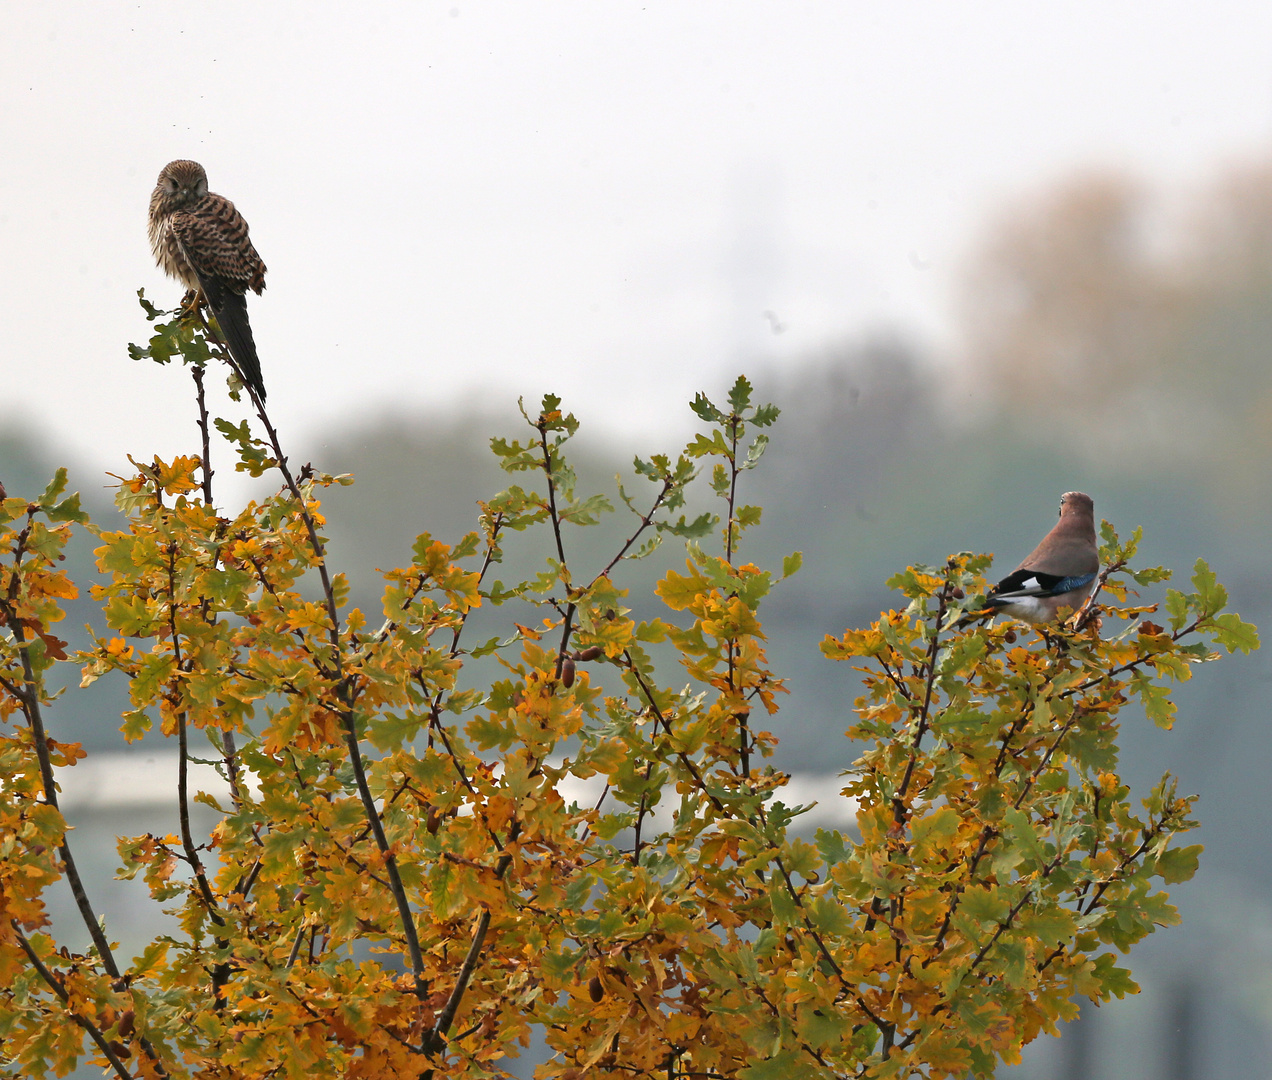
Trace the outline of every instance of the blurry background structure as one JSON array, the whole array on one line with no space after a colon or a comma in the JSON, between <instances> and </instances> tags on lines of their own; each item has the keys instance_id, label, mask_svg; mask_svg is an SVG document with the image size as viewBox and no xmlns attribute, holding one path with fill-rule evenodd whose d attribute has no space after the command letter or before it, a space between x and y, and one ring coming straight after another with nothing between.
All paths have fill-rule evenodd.
<instances>
[{"instance_id":1,"label":"blurry background structure","mask_svg":"<svg viewBox=\"0 0 1272 1080\"><path fill-rule=\"evenodd\" d=\"M218 5L216 10L70 0L55 6L10 4L0 14L0 478L11 495L37 492L63 463L98 515L109 515L109 476L137 457L196 450L191 382L182 370L130 362L124 345L147 336L135 289L170 307L180 291L153 266L144 236L147 196L167 160L191 156L244 213L271 274L251 312L273 414L297 458L359 479L328 502L333 559L352 574L359 603L377 611L375 568L398 565L418 530L455 540L475 524L474 499L505 487L484 440L516 431L515 399L557 392L584 423L590 481L609 486L634 453L674 452L692 427L686 401L699 389L717 398L741 370L784 412L748 500L767 508L746 555L760 561L803 549L806 568L768 603L766 623L793 692L777 719L781 767L830 785L856 754L842 736L852 691L815 645L895 602L881 582L910 561L937 562L956 549L993 550L1008 570L1051 521L1063 490L1084 489L1121 533L1144 526L1143 558L1187 575L1196 556L1209 559L1244 617L1272 627L1272 7L1252 2L1025 5L1003 2L804 5L746 2ZM1272 1076L1272 813L1269 809L1271 653L1224 660L1183 688L1175 732L1127 724L1123 773L1143 791L1167 768L1198 793L1205 853L1197 880L1173 890L1184 924L1153 936L1131 959L1144 994L1094 1011L1001 1075L1037 1080ZM125 941L132 893L113 883L113 832L169 829L167 807L124 803L108 783L70 803ZM122 687L101 684L92 697L71 692L49 719L55 736L116 752ZM224 460L217 482L227 503L248 497ZM209 380L216 414L241 419L217 375ZM165 755L157 739L131 751L134 767ZM91 604L78 605L68 625L92 620Z\"/></svg>"}]
</instances>

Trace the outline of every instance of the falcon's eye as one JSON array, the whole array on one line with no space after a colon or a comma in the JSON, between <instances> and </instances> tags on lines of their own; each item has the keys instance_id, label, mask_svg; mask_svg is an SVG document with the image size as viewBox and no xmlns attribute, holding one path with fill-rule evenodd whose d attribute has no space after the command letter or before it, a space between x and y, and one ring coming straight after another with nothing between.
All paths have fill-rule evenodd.
<instances>
[{"instance_id":1,"label":"falcon's eye","mask_svg":"<svg viewBox=\"0 0 1272 1080\"><path fill-rule=\"evenodd\" d=\"M178 186L176 180L170 177L165 182L165 186L170 193L175 193Z\"/></svg>"}]
</instances>

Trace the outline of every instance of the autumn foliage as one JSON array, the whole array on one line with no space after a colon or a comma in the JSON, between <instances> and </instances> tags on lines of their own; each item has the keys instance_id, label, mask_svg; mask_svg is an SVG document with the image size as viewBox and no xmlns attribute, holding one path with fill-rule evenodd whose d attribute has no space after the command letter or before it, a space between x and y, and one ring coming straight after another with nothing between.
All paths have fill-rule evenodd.
<instances>
[{"instance_id":1,"label":"autumn foliage","mask_svg":"<svg viewBox=\"0 0 1272 1080\"><path fill-rule=\"evenodd\" d=\"M739 555L761 512L743 494L777 414L739 378L720 407L701 395L691 405L703 428L680 455L635 460L637 490L618 489L632 526L604 566L581 566L572 554L573 533L614 509L606 496L579 493L566 450L579 425L550 394L517 438L491 441L514 485L481 503L476 531L459 538L416 537L407 564L385 574L382 610L358 611L324 547L323 489L349 479L291 467L270 422L213 425L246 473L279 476L278 493L229 514L213 502L202 367L218 350L198 327L149 308L156 336L134 355L190 362L199 392L201 453L138 466L117 488L126 529L97 529L58 476L42 496L0 501L0 1059L22 1075L60 1074L86 1055L118 1077L500 1077L536 1035L551 1051L540 1077L982 1077L1075 1012L1079 996L1099 1001L1136 990L1119 954L1176 914L1159 886L1191 877L1199 849L1175 843L1194 823L1169 777L1136 802L1118 773L1119 712L1171 725L1170 686L1219 652L1257 648L1255 630L1225 609L1225 591L1199 561L1189 591L1155 590L1169 573L1132 566L1138 535L1124 543L1105 525L1099 603L1044 636L1009 622L950 629L985 586L989 559L964 553L894 578L904 606L823 643L823 653L862 671L861 697L844 711L849 740L827 749L858 809L856 832L803 831L765 719L782 705L783 679L769 669L760 614L766 595L800 567L795 554L776 572ZM155 904L179 915L180 933L160 935L135 959L120 956L79 877L51 771L84 755L60 740L49 676L58 664L78 664L83 680L126 679L132 703L121 724L129 740L170 740L181 755L171 834L120 838L120 874L143 877ZM55 635L62 601L77 594L58 561L74 528L96 536L100 619L91 648L73 656ZM76 954L48 936L43 890L68 877L94 945ZM628 596L625 562L654 553L680 547L651 598ZM510 544L540 544L548 556L537 577L505 584L497 575ZM220 800L193 789L190 761L215 756L231 794ZM686 500L704 481L720 512L693 514ZM216 811L210 836L191 826L192 801ZM471 624L502 614L500 635L476 641Z\"/></svg>"}]
</instances>

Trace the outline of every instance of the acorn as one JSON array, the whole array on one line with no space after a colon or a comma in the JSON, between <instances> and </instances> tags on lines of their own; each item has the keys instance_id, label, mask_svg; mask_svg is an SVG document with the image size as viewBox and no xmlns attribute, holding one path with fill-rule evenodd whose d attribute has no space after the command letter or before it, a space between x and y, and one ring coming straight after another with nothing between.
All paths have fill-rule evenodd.
<instances>
[{"instance_id":1,"label":"acorn","mask_svg":"<svg viewBox=\"0 0 1272 1080\"><path fill-rule=\"evenodd\" d=\"M604 990L599 976L593 975L589 981L588 986L589 996L594 1003L598 1003L604 999Z\"/></svg>"},{"instance_id":2,"label":"acorn","mask_svg":"<svg viewBox=\"0 0 1272 1080\"><path fill-rule=\"evenodd\" d=\"M581 662L587 662L595 660L604 655L604 649L600 646L594 645L582 650L574 653L574 658Z\"/></svg>"},{"instance_id":3,"label":"acorn","mask_svg":"<svg viewBox=\"0 0 1272 1080\"><path fill-rule=\"evenodd\" d=\"M562 664L562 673L561 680L564 687L568 689L574 685L576 669L574 660L567 657Z\"/></svg>"}]
</instances>

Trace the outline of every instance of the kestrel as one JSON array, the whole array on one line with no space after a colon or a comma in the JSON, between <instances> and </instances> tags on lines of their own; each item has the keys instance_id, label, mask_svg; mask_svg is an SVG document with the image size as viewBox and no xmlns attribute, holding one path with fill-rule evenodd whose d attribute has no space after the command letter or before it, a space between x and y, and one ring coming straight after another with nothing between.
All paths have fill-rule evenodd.
<instances>
[{"instance_id":1,"label":"kestrel","mask_svg":"<svg viewBox=\"0 0 1272 1080\"><path fill-rule=\"evenodd\" d=\"M242 380L263 402L266 396L256 349L246 310L245 293L249 287L259 295L264 289L266 267L249 239L247 223L228 199L208 191L206 172L199 163L178 159L163 167L151 197L149 213L149 238L158 266L205 299L219 326Z\"/></svg>"}]
</instances>

